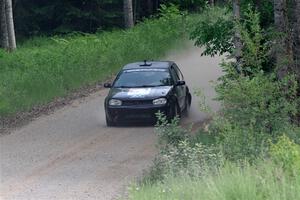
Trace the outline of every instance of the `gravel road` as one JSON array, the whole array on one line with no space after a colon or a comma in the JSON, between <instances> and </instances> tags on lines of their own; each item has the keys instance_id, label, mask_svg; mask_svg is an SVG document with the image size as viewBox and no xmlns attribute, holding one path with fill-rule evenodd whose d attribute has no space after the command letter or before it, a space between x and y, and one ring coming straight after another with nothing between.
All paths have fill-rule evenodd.
<instances>
[{"instance_id":1,"label":"gravel road","mask_svg":"<svg viewBox=\"0 0 300 200\"><path fill-rule=\"evenodd\" d=\"M101 90L83 99L77 100L47 116L42 116L23 127L15 130L11 134L0 136L1 163L0 199L7 200L15 199L22 200L42 200L55 199L60 200L93 199L116 199L126 191L126 186L140 176L151 164L156 152L155 144L156 139L153 127L128 127L106 128L103 104L107 90ZM220 76L221 71L218 65L222 58L200 57L201 50L192 47L184 51L170 54L166 59L175 61L180 66L187 82L191 89L201 88L206 96L210 105L217 111L219 105L210 99L215 95L210 82ZM182 123L197 123L205 119L205 115L199 112L197 106L197 98L193 95L193 102L189 117L182 120Z\"/></svg>"}]
</instances>

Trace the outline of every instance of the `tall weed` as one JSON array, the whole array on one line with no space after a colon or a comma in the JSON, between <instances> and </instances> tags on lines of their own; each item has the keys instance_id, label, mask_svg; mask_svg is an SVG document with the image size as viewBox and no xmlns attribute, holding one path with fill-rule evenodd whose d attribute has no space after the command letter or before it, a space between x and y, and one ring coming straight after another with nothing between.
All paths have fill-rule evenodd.
<instances>
[{"instance_id":1,"label":"tall weed","mask_svg":"<svg viewBox=\"0 0 300 200\"><path fill-rule=\"evenodd\" d=\"M300 198L300 176L299 174L293 177L289 176L282 168L267 160L263 160L254 166L247 163L235 164L229 163L217 169L219 170L213 172L207 171L206 175L196 178L185 175L183 176L168 176L163 182L159 182L155 184L146 184L141 186L132 186L129 192L129 199L134 200L171 200L175 199L220 200L230 200L234 199L249 200L295 200Z\"/></svg>"}]
</instances>

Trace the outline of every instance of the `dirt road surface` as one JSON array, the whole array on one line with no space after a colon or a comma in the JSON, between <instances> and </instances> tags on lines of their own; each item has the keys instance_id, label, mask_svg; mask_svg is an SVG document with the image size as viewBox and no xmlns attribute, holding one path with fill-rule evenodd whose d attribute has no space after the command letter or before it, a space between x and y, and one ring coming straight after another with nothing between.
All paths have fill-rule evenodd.
<instances>
[{"instance_id":1,"label":"dirt road surface","mask_svg":"<svg viewBox=\"0 0 300 200\"><path fill-rule=\"evenodd\" d=\"M1 154L1 166L0 199L7 200L15 199L20 200L47 200L51 199L64 200L89 199L116 199L126 191L126 186L140 176L145 169L151 165L156 152L155 144L156 139L153 127L128 127L106 128L103 104L107 89L92 94L86 98L75 101L71 104L49 115L40 117L29 124L12 132L11 134L0 136ZM192 47L183 52L172 53L167 59L176 61L184 73L186 81L192 90L200 88L204 91L210 104L214 109L218 109L218 104L210 100L215 94L209 82L216 79L222 73L218 65L222 58L200 57L201 50ZM193 95L193 102L189 117L184 119L182 123L197 123L206 118L198 109L197 98Z\"/></svg>"}]
</instances>

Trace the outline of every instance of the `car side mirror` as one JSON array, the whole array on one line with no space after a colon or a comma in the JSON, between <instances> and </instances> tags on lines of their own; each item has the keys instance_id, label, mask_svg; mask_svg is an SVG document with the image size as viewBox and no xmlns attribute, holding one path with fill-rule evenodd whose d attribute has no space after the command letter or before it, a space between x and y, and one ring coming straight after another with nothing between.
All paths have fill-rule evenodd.
<instances>
[{"instance_id":1,"label":"car side mirror","mask_svg":"<svg viewBox=\"0 0 300 200\"><path fill-rule=\"evenodd\" d=\"M104 88L111 88L112 87L111 83L105 83L104 86Z\"/></svg>"},{"instance_id":2,"label":"car side mirror","mask_svg":"<svg viewBox=\"0 0 300 200\"><path fill-rule=\"evenodd\" d=\"M186 84L185 81L177 81L176 86L181 86Z\"/></svg>"}]
</instances>

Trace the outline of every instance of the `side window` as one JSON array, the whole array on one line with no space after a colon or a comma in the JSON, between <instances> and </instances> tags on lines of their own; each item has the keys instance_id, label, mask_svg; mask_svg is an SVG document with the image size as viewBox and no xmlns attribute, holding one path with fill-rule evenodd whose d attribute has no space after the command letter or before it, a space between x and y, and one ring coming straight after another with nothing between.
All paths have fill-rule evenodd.
<instances>
[{"instance_id":1,"label":"side window","mask_svg":"<svg viewBox=\"0 0 300 200\"><path fill-rule=\"evenodd\" d=\"M171 71L170 69L172 77L172 78L175 84L179 79L178 73L177 75L175 68L174 67L174 66L171 66Z\"/></svg>"},{"instance_id":2,"label":"side window","mask_svg":"<svg viewBox=\"0 0 300 200\"><path fill-rule=\"evenodd\" d=\"M174 68L178 78L180 79L178 80L184 80L184 78L180 70L176 64L174 64L173 67Z\"/></svg>"}]
</instances>

